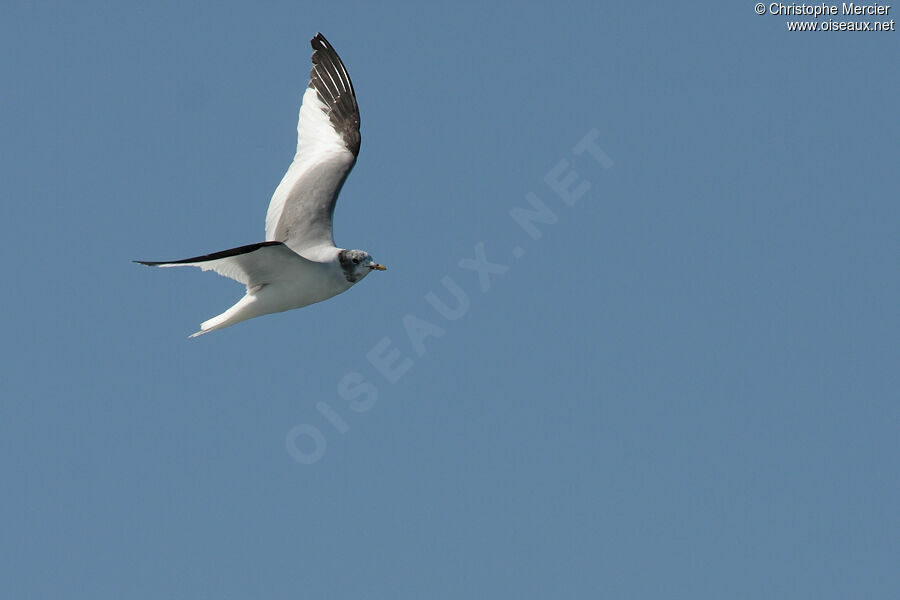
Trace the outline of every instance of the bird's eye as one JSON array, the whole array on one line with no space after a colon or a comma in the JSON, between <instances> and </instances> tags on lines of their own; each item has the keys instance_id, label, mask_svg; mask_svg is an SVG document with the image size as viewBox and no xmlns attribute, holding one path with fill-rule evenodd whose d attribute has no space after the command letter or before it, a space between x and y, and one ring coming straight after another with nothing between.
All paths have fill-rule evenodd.
<instances>
[{"instance_id":1,"label":"bird's eye","mask_svg":"<svg viewBox=\"0 0 900 600\"><path fill-rule=\"evenodd\" d=\"M357 258L353 258L355 259L352 259L352 263L358 265L360 262L361 261Z\"/></svg>"}]
</instances>

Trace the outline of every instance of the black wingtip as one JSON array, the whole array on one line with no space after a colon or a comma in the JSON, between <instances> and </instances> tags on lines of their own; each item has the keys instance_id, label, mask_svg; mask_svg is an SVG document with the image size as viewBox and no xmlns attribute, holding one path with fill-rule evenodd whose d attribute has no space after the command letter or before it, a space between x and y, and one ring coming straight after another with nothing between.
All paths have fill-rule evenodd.
<instances>
[{"instance_id":1,"label":"black wingtip","mask_svg":"<svg viewBox=\"0 0 900 600\"><path fill-rule=\"evenodd\" d=\"M317 33L310 41L313 52L311 59L313 64L310 74L309 87L316 90L319 100L325 105L328 116L334 128L341 136L346 146L354 156L358 156L360 145L360 116L353 85L346 68L336 51L321 33Z\"/></svg>"},{"instance_id":2,"label":"black wingtip","mask_svg":"<svg viewBox=\"0 0 900 600\"><path fill-rule=\"evenodd\" d=\"M317 32L316 34L310 41L311 46L313 50L324 49L330 47L330 44L321 32Z\"/></svg>"}]
</instances>

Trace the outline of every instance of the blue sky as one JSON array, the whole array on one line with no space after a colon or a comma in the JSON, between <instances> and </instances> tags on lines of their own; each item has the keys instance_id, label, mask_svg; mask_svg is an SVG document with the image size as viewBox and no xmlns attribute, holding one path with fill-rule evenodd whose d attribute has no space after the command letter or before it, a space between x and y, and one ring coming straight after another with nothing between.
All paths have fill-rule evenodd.
<instances>
[{"instance_id":1,"label":"blue sky","mask_svg":"<svg viewBox=\"0 0 900 600\"><path fill-rule=\"evenodd\" d=\"M752 3L526 3L516 6L280 2L135 5L49 2L6 5L0 23L3 249L7 259L2 317L0 587L15 598L482 598L885 598L898 596L898 242L897 161L900 150L896 33L787 32L783 17L754 15ZM345 247L365 249L390 268L326 303L247 322L191 341L186 336L241 296L241 285L197 270L149 270L130 260L183 258L262 240L266 205L293 154L298 103L309 72L309 38L319 30L329 38L350 69L362 111L362 151L337 207L336 240ZM522 219L537 201L544 222Z\"/></svg>"}]
</instances>

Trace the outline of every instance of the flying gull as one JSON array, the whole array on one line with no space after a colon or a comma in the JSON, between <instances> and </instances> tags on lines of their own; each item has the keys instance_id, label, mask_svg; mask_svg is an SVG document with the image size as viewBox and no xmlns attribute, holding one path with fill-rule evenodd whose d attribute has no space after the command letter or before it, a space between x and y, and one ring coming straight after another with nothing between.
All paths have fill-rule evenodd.
<instances>
[{"instance_id":1,"label":"flying gull","mask_svg":"<svg viewBox=\"0 0 900 600\"><path fill-rule=\"evenodd\" d=\"M339 56L322 34L318 33L311 41L313 66L299 113L297 150L292 163L274 193L269 205L266 218L266 241L234 248L202 256L167 262L135 261L145 265L162 267L195 266L205 271L210 270L246 285L246 294L228 310L202 323L199 331L189 337L194 337L256 317L302 307L328 299L347 290L373 270L386 270L365 251L341 249L335 246L332 230L333 213L339 191L356 161L360 146L360 116L351 80Z\"/></svg>"}]
</instances>

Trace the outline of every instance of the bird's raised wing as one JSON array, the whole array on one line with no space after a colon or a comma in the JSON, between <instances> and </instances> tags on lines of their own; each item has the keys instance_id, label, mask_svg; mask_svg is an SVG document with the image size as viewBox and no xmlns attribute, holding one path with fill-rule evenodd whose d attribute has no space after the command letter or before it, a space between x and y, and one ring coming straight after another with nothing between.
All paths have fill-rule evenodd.
<instances>
[{"instance_id":1,"label":"bird's raised wing","mask_svg":"<svg viewBox=\"0 0 900 600\"><path fill-rule=\"evenodd\" d=\"M333 246L332 221L336 199L347 176L354 165L360 148L360 117L352 83L344 66L336 52L320 32L311 40L313 65L309 85L304 94L299 114L297 151L293 161L270 201L266 219L266 240L282 242L298 253L320 246Z\"/></svg>"}]
</instances>

